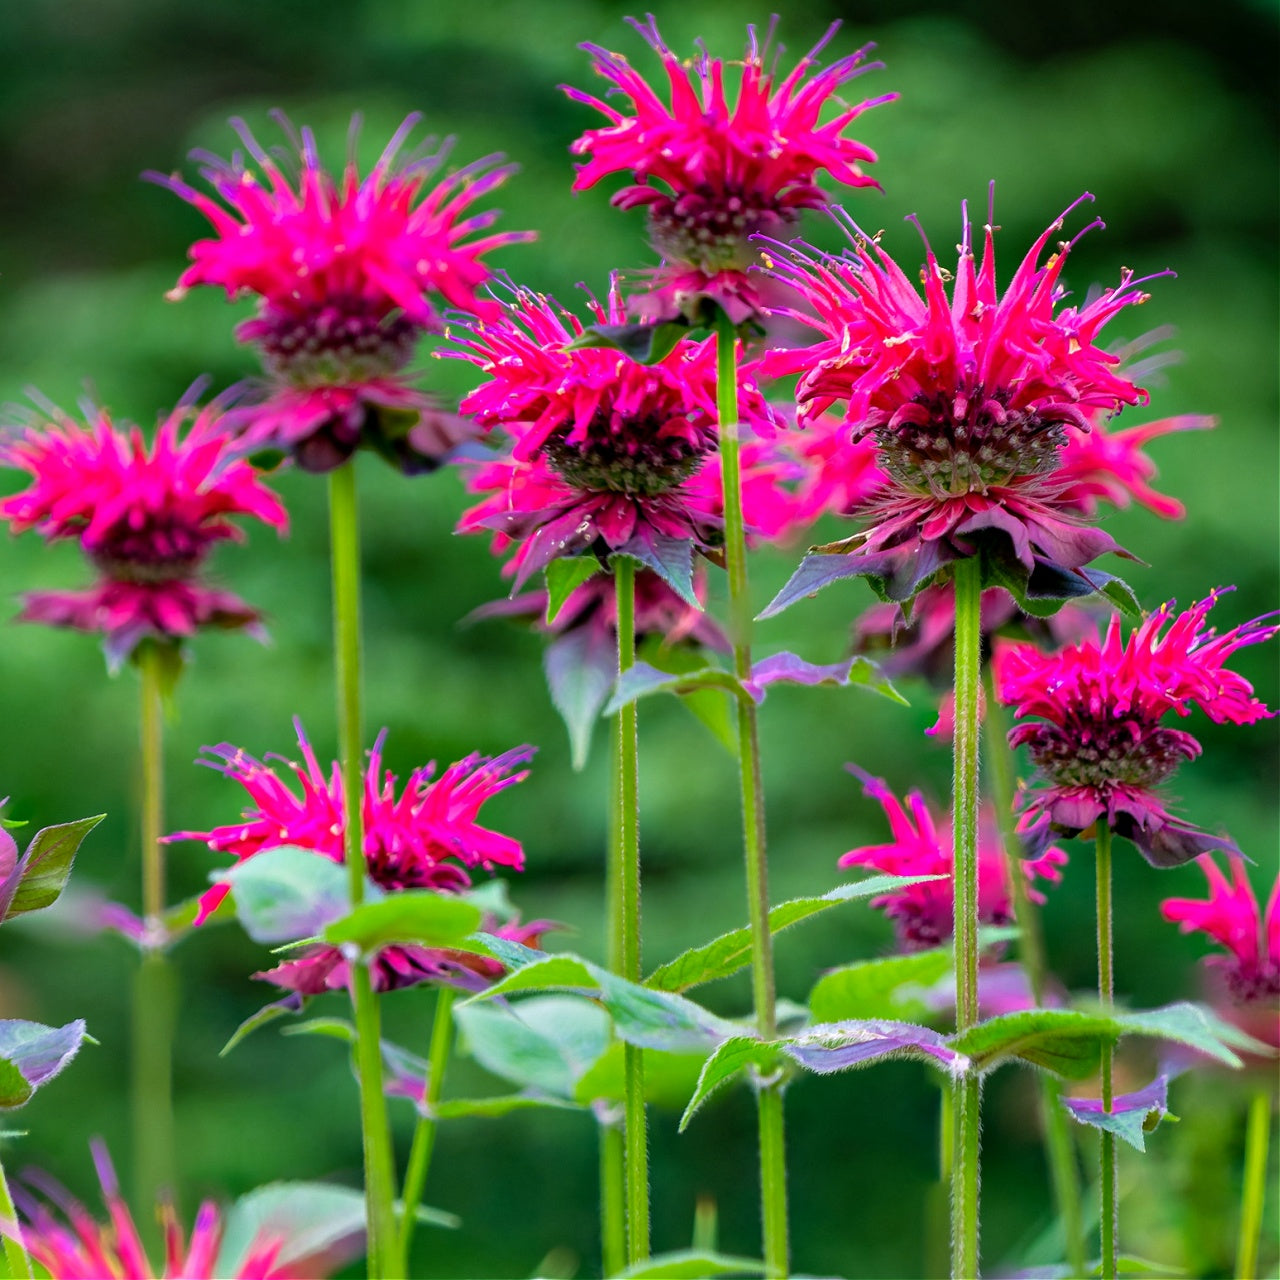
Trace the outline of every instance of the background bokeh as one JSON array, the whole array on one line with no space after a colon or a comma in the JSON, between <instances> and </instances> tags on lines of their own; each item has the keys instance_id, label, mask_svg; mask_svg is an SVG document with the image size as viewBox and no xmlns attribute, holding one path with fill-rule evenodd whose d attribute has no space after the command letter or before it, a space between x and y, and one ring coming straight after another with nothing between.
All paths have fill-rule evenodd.
<instances>
[{"instance_id":1,"label":"background bokeh","mask_svg":"<svg viewBox=\"0 0 1280 1280\"><path fill-rule=\"evenodd\" d=\"M21 400L29 386L67 406L85 394L146 425L204 371L221 387L254 371L230 330L246 310L200 290L177 306L163 300L204 222L139 172L186 167L192 146L228 154L234 114L270 138L272 106L313 127L337 159L352 111L364 114L363 149L373 156L408 111L423 110L430 132L457 135L460 162L500 149L522 167L500 195L505 227L536 227L541 241L499 256L514 278L571 300L577 281L602 291L610 269L648 263L640 216L615 214L603 189L573 196L567 144L595 119L556 88L591 83L583 40L622 50L647 72L657 65L616 5L600 1L228 0L30 0L0 7L0 46L10 51L0 89L0 400ZM1181 359L1154 382L1150 414L1216 413L1219 429L1156 441L1162 488L1188 503L1179 525L1134 510L1108 517L1108 529L1146 562L1121 568L1147 606L1237 583L1217 612L1226 627L1276 605L1276 23L1269 3L1086 2L1066 6L817 0L782 16L781 37L794 57L841 16L832 56L872 39L885 63L850 92L903 95L859 122L885 193L850 193L850 212L909 262L919 251L911 211L944 251L958 235L961 198L983 206L993 178L1004 276L1036 233L1085 188L1108 223L1072 255L1070 285L1113 282L1121 266L1178 272L1113 325L1117 340L1169 324ZM392 769L533 741L541 747L532 778L485 811L526 843L528 869L511 891L526 914L568 922L568 946L599 956L606 779L602 733L586 771L576 775L541 679L539 639L496 622L460 630L458 619L503 590L484 542L451 535L464 496L452 472L408 481L363 458L369 726L387 725ZM231 926L194 935L178 951L184 987L177 1054L179 1143L185 1205L278 1178L359 1179L354 1086L337 1042L260 1032L223 1059L217 1050L269 991L247 978L267 957ZM301 474L278 477L295 522L286 542L258 533L216 562L226 583L269 612L271 647L219 633L199 638L168 737L168 827L201 828L232 819L243 793L192 761L201 744L230 740L257 754L292 749L291 716L301 714L322 757L333 752L324 484ZM788 1098L795 1265L811 1273L885 1277L920 1273L923 1198L935 1174L937 1093L919 1065L795 1084ZM6 627L0 705L8 815L41 825L106 810L77 863L76 886L137 901L135 678L108 679L96 644L82 635ZM590 1117L548 1111L445 1126L426 1198L464 1217L458 1232L422 1231L415 1265L424 1276L590 1275L597 1266L595 1141ZM946 796L949 756L921 733L934 717L929 690L908 684L910 711L849 691L777 691L762 712L774 900L832 887L840 852L881 837L882 816L841 766L852 759L894 784ZM23 1113L8 1165L41 1164L83 1196L93 1191L86 1138L102 1133L125 1167L129 952L117 938L77 938L65 913L5 930L0 956L0 1013L56 1023L84 1015L99 1041ZM646 703L641 721L646 960L655 964L746 919L731 761L675 701ZM1120 1159L1127 1248L1207 1276L1230 1274L1244 1092L1216 1074L1177 1082L1170 1104L1184 1119ZM696 1195L718 1202L723 1248L748 1255L757 1249L752 1104L742 1089L710 1106L682 1138L669 1111L652 1115L656 1248L687 1244ZM984 1254L990 1268L1027 1258L1049 1215L1029 1074L1008 1070L991 1083L985 1115ZM1176 784L1191 819L1233 832L1266 887L1276 868L1277 739L1270 725L1220 730L1198 723L1206 754ZM1137 1007L1192 994L1202 946L1159 920L1161 897L1202 892L1197 869L1154 873L1126 845L1117 863L1118 990ZM887 951L891 934L878 915L856 906L829 913L778 944L779 990L800 1000L823 967ZM1051 962L1069 988L1094 981L1090 854L1080 845L1045 911ZM838 588L760 628L759 645L834 662L868 593ZM668 42L733 56L754 13L736 3L652 1ZM75 552L25 539L0 543L5 593L84 580ZM423 1050L431 997L407 992L388 1002L394 1035ZM198 892L218 861L199 845L173 849L174 894ZM1272 706L1277 703L1275 646L1237 658ZM470 367L424 359L425 376L447 401L467 387ZM785 577L796 555L767 553L752 568L761 603ZM460 1058L448 1085L461 1096L502 1087ZM706 991L726 1013L748 1008L746 980ZM805 235L834 248L839 233L815 217ZM402 1157L412 1121L407 1106L397 1116Z\"/></svg>"}]
</instances>

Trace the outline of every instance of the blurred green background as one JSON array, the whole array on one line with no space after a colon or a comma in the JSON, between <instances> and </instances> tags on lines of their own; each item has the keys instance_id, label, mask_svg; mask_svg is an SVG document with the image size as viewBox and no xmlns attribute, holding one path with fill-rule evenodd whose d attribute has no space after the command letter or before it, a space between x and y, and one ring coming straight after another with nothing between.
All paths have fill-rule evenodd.
<instances>
[{"instance_id":1,"label":"blurred green background","mask_svg":"<svg viewBox=\"0 0 1280 1280\"><path fill-rule=\"evenodd\" d=\"M258 0L30 0L0 8L4 189L0 210L0 400L21 400L30 385L66 406L85 393L147 426L203 371L220 387L255 371L230 331L247 309L200 290L178 306L163 301L204 222L171 194L136 180L142 169L194 171L188 149L232 150L232 114L271 138L270 107L314 126L335 160L352 111L364 113L363 149L373 156L408 111L423 110L430 132L456 135L459 162L501 149L522 168L499 194L505 228L537 228L541 241L497 256L516 279L571 300L576 281L603 291L609 269L649 263L640 216L612 212L604 189L573 196L567 144L597 120L556 89L593 84L582 40L624 51L647 74L658 65L613 3ZM851 94L903 96L863 117L854 132L879 150L882 193L846 193L850 211L908 263L920 253L904 215L916 211L946 259L965 196L982 208L994 177L1002 279L1037 232L1085 188L1108 223L1072 255L1071 287L1174 267L1144 309L1114 322L1115 341L1170 324L1183 359L1154 382L1149 414L1216 413L1219 429L1156 441L1162 488L1188 503L1186 522L1166 525L1142 510L1108 516L1113 535L1148 563L1121 568L1147 606L1237 583L1217 612L1224 628L1277 604L1276 27L1271 4L1224 0L1213 9L1145 0L1053 6L818 0L782 16L788 68L836 16L845 20L830 57L873 39L887 67L855 82ZM526 842L528 869L511 891L526 914L568 922L568 946L599 957L606 779L602 732L585 773L571 772L565 734L544 693L538 638L495 623L459 630L458 619L502 590L484 542L450 534L464 499L454 473L406 480L363 458L368 726L388 725L392 769L533 741L541 748L531 780L492 803L485 815ZM217 1050L270 991L247 978L267 957L233 927L201 931L178 950L184 986L177 1053L179 1146L185 1205L278 1178L360 1177L354 1087L337 1043L261 1031L224 1060ZM239 813L242 791L191 762L201 744L230 740L255 753L292 750L291 715L301 714L322 758L333 755L324 484L301 474L278 477L295 523L286 542L261 534L219 556L217 575L269 613L271 647L220 633L199 638L167 742L169 828L207 828ZM937 1092L920 1066L898 1064L793 1087L788 1099L795 1266L853 1277L919 1274L923 1198L935 1174ZM40 825L106 810L78 860L75 881L137 905L136 679L108 679L94 640L78 634L15 626L4 631L0 716L8 815ZM463 1216L458 1232L421 1231L415 1265L423 1276L591 1275L598 1265L595 1137L589 1117L553 1112L449 1124L441 1136L426 1199ZM841 767L850 759L906 788L947 795L949 754L921 733L934 717L931 692L908 684L909 711L848 691L780 690L762 711L774 900L832 887L842 851L883 838L882 815ZM56 1023L83 1015L99 1041L23 1113L9 1168L34 1162L90 1196L87 1137L101 1133L127 1169L127 997L134 958L117 938L80 939L51 918L6 930L0 953L0 1013ZM650 965L746 920L732 764L676 702L652 701L641 715L645 950ZM1121 1158L1125 1247L1204 1275L1230 1274L1240 1151L1242 1087L1217 1074L1176 1083L1170 1105L1184 1120ZM715 1198L727 1251L757 1250L752 1106L742 1089L712 1105L681 1138L669 1111L651 1117L656 1249L687 1245L696 1195ZM1276 872L1277 739L1271 725L1219 730L1199 720L1205 754L1175 785L1190 819L1234 834L1263 889ZM1023 1257L1049 1217L1029 1074L1007 1070L987 1089L983 1251L990 1271ZM1193 994L1201 945L1160 921L1159 899L1203 891L1198 869L1154 873L1126 846L1117 864L1118 990L1137 1007ZM888 951L891 931L876 913L851 905L780 941L779 991L800 1000L824 967ZM1051 962L1070 988L1094 982L1091 854L1073 845L1073 866L1045 910ZM758 629L758 646L834 662L868 592L840 587ZM747 21L768 22L768 8L651 0L671 46L735 56ZM75 551L3 540L5 594L87 580ZM431 996L415 991L388 1001L393 1034L424 1051ZM198 892L219 861L198 845L172 850L173 894ZM1276 705L1276 649L1245 650L1236 663ZM429 383L450 400L468 386L469 366L423 359ZM796 555L767 553L752 568L761 603L784 580ZM456 1060L448 1088L476 1095L501 1088L472 1063ZM728 1013L749 1007L746 980L708 989L707 1000ZM814 217L804 234L835 248L836 229ZM412 1120L405 1105L396 1116L403 1158Z\"/></svg>"}]
</instances>

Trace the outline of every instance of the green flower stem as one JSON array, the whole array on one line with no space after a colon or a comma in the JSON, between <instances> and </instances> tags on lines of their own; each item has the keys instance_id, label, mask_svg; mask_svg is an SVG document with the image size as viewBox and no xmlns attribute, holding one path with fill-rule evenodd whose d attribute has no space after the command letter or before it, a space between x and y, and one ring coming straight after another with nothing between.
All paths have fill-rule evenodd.
<instances>
[{"instance_id":1,"label":"green flower stem","mask_svg":"<svg viewBox=\"0 0 1280 1280\"><path fill-rule=\"evenodd\" d=\"M12 1234L6 1231L3 1235L3 1255L8 1275L16 1280L30 1280L33 1274L31 1262L21 1238L20 1227ZM0 1218L10 1223L17 1224L17 1217L2 1164L0 1164Z\"/></svg>"},{"instance_id":2,"label":"green flower stem","mask_svg":"<svg viewBox=\"0 0 1280 1280\"><path fill-rule=\"evenodd\" d=\"M600 1222L603 1275L612 1277L627 1266L626 1165L624 1132L618 1116L599 1121ZM608 856L606 868L606 963L611 972L621 973L623 962L622 882L624 878L621 845L621 735L615 735L612 744L611 791L609 809Z\"/></svg>"},{"instance_id":3,"label":"green flower stem","mask_svg":"<svg viewBox=\"0 0 1280 1280\"><path fill-rule=\"evenodd\" d=\"M1103 821L1096 823L1096 877L1098 972L1099 997L1105 1014L1112 1010L1114 994L1112 932L1111 871L1111 830ZM1105 1131L1100 1134L1100 1184L1101 1274L1104 1280L1115 1280L1118 1266L1117 1244L1118 1212L1115 1135ZM1111 1112L1113 1103L1113 1045L1106 1041L1102 1049L1101 1072L1102 1103L1105 1112Z\"/></svg>"},{"instance_id":4,"label":"green flower stem","mask_svg":"<svg viewBox=\"0 0 1280 1280\"><path fill-rule=\"evenodd\" d=\"M752 987L758 1035L767 1040L777 1036L776 997L771 934L768 924L769 903L765 817L756 707L748 698L737 699L738 748L748 905L752 944ZM736 676L745 680L751 673L751 616L741 491L736 331L723 313L717 321L717 397L720 454L724 493L725 554L729 591L730 630ZM789 1258L783 1078L776 1074L757 1081L764 1259L768 1278L785 1277L789 1270Z\"/></svg>"},{"instance_id":5,"label":"green flower stem","mask_svg":"<svg viewBox=\"0 0 1280 1280\"><path fill-rule=\"evenodd\" d=\"M978 881L977 842L979 791L981 596L980 564L976 557L957 561L953 567L955 599L955 716L953 805L953 880L957 1031L965 1031L978 1021ZM978 1225L980 1083L976 1075L965 1075L953 1087L954 1158L952 1168L952 1276L959 1278L978 1277Z\"/></svg>"},{"instance_id":6,"label":"green flower stem","mask_svg":"<svg viewBox=\"0 0 1280 1280\"><path fill-rule=\"evenodd\" d=\"M988 769L1001 841L1011 864L1010 879L1015 917L1019 927L1018 951L1037 1007L1044 1004L1047 969L1038 907L1030 898L1025 875L1018 873L1016 861L1020 856L1020 842L1013 824L1014 785L1012 752L1008 746L1006 716L995 695L994 683L988 670L985 694ZM1069 1129L1070 1122L1061 1102L1061 1083L1046 1072L1037 1073L1048 1164L1056 1209L1063 1234L1066 1257L1073 1275L1083 1275L1086 1270L1086 1252L1081 1189L1075 1149Z\"/></svg>"},{"instance_id":7,"label":"green flower stem","mask_svg":"<svg viewBox=\"0 0 1280 1280\"><path fill-rule=\"evenodd\" d=\"M407 1265L416 1224L416 1210L421 1202L433 1152L438 1124L433 1112L440 1099L453 1037L452 1009L456 994L453 988L441 985L438 990L428 1057L428 1069L422 1106L411 1146L402 1195L402 1211L398 1247L400 1260Z\"/></svg>"},{"instance_id":8,"label":"green flower stem","mask_svg":"<svg viewBox=\"0 0 1280 1280\"><path fill-rule=\"evenodd\" d=\"M938 1181L928 1189L925 1210L924 1275L931 1277L946 1277L949 1273L949 1240L950 1218L949 1204L951 1173L954 1152L952 1082L944 1078L939 1085L939 1110Z\"/></svg>"},{"instance_id":9,"label":"green flower stem","mask_svg":"<svg viewBox=\"0 0 1280 1280\"><path fill-rule=\"evenodd\" d=\"M362 903L366 868L363 847L363 815L360 602L360 546L355 464L350 462L330 472L330 520L337 697L345 814L345 856L353 907ZM368 965L354 962L350 967L356 1030L355 1053L360 1092L368 1232L368 1274L374 1280L395 1274L396 1233L394 1215L394 1163L383 1082L380 1042L380 1012Z\"/></svg>"},{"instance_id":10,"label":"green flower stem","mask_svg":"<svg viewBox=\"0 0 1280 1280\"><path fill-rule=\"evenodd\" d=\"M638 749L636 705L633 701L622 707L618 716L617 832L615 874L619 888L621 934L619 950L622 976L633 982L641 981L639 812L638 807ZM648 1258L650 1250L650 1224L647 1139L644 1091L643 1051L639 1047L624 1043L624 1121L627 1242L627 1261L633 1265ZM624 556L614 560L619 675L635 664L635 562Z\"/></svg>"},{"instance_id":11,"label":"green flower stem","mask_svg":"<svg viewBox=\"0 0 1280 1280\"><path fill-rule=\"evenodd\" d=\"M132 1077L132 1103L137 1200L141 1206L155 1206L158 1196L175 1191L172 1050L176 1012L176 975L161 945L147 942L134 981ZM140 679L141 845L143 914L149 938L161 938L166 904L165 847L160 841L163 828L163 737L162 652L155 641L145 642L136 653Z\"/></svg>"},{"instance_id":12,"label":"green flower stem","mask_svg":"<svg viewBox=\"0 0 1280 1280\"><path fill-rule=\"evenodd\" d=\"M1258 1273L1259 1238L1264 1214L1272 1105L1272 1093L1264 1087L1257 1090L1250 1101L1246 1125L1244 1182L1239 1242L1235 1275L1242 1280L1254 1280Z\"/></svg>"}]
</instances>

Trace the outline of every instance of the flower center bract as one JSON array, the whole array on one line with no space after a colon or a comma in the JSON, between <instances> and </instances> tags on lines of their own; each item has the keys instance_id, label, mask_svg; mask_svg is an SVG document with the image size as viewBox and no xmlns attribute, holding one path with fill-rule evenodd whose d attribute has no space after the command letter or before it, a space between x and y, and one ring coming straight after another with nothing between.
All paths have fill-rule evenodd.
<instances>
[{"instance_id":1,"label":"flower center bract","mask_svg":"<svg viewBox=\"0 0 1280 1280\"><path fill-rule=\"evenodd\" d=\"M207 550L207 539L197 530L181 524L144 523L140 528L131 527L126 521L121 521L100 541L86 550L93 562L105 576L115 581L148 584L187 579L195 573Z\"/></svg>"},{"instance_id":2,"label":"flower center bract","mask_svg":"<svg viewBox=\"0 0 1280 1280\"><path fill-rule=\"evenodd\" d=\"M361 383L399 372L410 360L423 326L402 316L387 318L359 308L331 304L305 316L269 311L240 327L240 339L259 343L268 372L286 382L301 387Z\"/></svg>"},{"instance_id":3,"label":"flower center bract","mask_svg":"<svg viewBox=\"0 0 1280 1280\"><path fill-rule=\"evenodd\" d=\"M923 393L897 411L889 422L874 429L880 466L904 487L939 497L955 496L1004 485L1019 477L1042 474L1053 469L1066 437L1065 422L1030 411L1005 407L1000 395L988 398L979 389L969 394Z\"/></svg>"},{"instance_id":4,"label":"flower center bract","mask_svg":"<svg viewBox=\"0 0 1280 1280\"><path fill-rule=\"evenodd\" d=\"M625 431L611 430L608 421L599 425L593 423L585 441L571 443L567 426L552 434L543 446L548 463L571 485L583 490L617 492L635 496L656 496L677 486L697 470L710 445L695 444L680 434L662 435L660 423L647 431L628 423Z\"/></svg>"},{"instance_id":5,"label":"flower center bract","mask_svg":"<svg viewBox=\"0 0 1280 1280\"><path fill-rule=\"evenodd\" d=\"M724 271L745 271L760 261L760 251L749 240L755 234L777 236L787 231L796 221L794 214L754 203L738 195L715 192L687 192L674 199L655 203L650 209L650 232L654 249L670 262L687 263L711 275Z\"/></svg>"},{"instance_id":6,"label":"flower center bract","mask_svg":"<svg viewBox=\"0 0 1280 1280\"><path fill-rule=\"evenodd\" d=\"M1046 723L1038 725L1036 734L1026 740L1033 761L1056 786L1084 787L1105 792L1111 785L1150 788L1168 779L1182 762L1198 754L1198 744L1184 731L1159 727L1137 715L1118 714L1112 719L1102 720L1077 712L1062 727Z\"/></svg>"}]
</instances>

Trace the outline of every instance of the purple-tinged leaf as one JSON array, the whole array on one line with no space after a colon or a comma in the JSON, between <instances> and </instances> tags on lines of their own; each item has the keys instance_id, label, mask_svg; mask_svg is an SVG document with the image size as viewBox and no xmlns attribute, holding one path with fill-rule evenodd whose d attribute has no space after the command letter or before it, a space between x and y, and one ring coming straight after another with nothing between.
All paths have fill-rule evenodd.
<instances>
[{"instance_id":1,"label":"purple-tinged leaf","mask_svg":"<svg viewBox=\"0 0 1280 1280\"><path fill-rule=\"evenodd\" d=\"M648 525L641 524L627 542L614 550L614 554L630 557L656 574L689 605L701 612L702 606L694 590L692 575L693 540L671 538L657 533Z\"/></svg>"},{"instance_id":2,"label":"purple-tinged leaf","mask_svg":"<svg viewBox=\"0 0 1280 1280\"><path fill-rule=\"evenodd\" d=\"M967 1057L951 1048L942 1034L925 1027L909 1023L883 1020L851 1020L815 1025L782 1045L783 1051L803 1067L818 1074L828 1074L893 1058L910 1058L930 1062L956 1075L967 1071L970 1065Z\"/></svg>"},{"instance_id":3,"label":"purple-tinged leaf","mask_svg":"<svg viewBox=\"0 0 1280 1280\"><path fill-rule=\"evenodd\" d=\"M589 579L602 571L602 566L596 557L589 555L574 557L561 557L550 562L545 569L547 596L545 619L548 625L552 624L568 598L575 590Z\"/></svg>"},{"instance_id":4,"label":"purple-tinged leaf","mask_svg":"<svg viewBox=\"0 0 1280 1280\"><path fill-rule=\"evenodd\" d=\"M856 686L865 687L903 705L909 705L882 673L876 663L865 657L857 657L834 664L817 664L811 663L790 652L783 652L765 658L754 664L750 678L743 682L743 689L758 703L762 702L768 685L778 682L815 686L819 685Z\"/></svg>"},{"instance_id":5,"label":"purple-tinged leaf","mask_svg":"<svg viewBox=\"0 0 1280 1280\"><path fill-rule=\"evenodd\" d=\"M564 721L569 734L573 769L580 770L585 766L593 727L603 708L617 676L617 653L608 631L591 627L573 629L551 641L544 653L544 669L552 702Z\"/></svg>"},{"instance_id":6,"label":"purple-tinged leaf","mask_svg":"<svg viewBox=\"0 0 1280 1280\"><path fill-rule=\"evenodd\" d=\"M1167 1098L1168 1075L1161 1074L1143 1089L1113 1098L1111 1111L1104 1110L1101 1099L1062 1097L1062 1105L1079 1122L1113 1134L1141 1152L1145 1152L1145 1133L1152 1131L1168 1113Z\"/></svg>"},{"instance_id":7,"label":"purple-tinged leaf","mask_svg":"<svg viewBox=\"0 0 1280 1280\"><path fill-rule=\"evenodd\" d=\"M618 677L613 694L604 708L604 715L614 715L621 707L653 693L664 692L683 694L703 689L722 689L735 695L741 693L741 685L732 673L716 667L707 667L686 673L671 673L638 661Z\"/></svg>"},{"instance_id":8,"label":"purple-tinged leaf","mask_svg":"<svg viewBox=\"0 0 1280 1280\"><path fill-rule=\"evenodd\" d=\"M868 568L862 559L848 554L819 554L807 554L793 575L764 610L758 615L759 619L767 619L780 613L798 601L813 595L833 582L865 574Z\"/></svg>"},{"instance_id":9,"label":"purple-tinged leaf","mask_svg":"<svg viewBox=\"0 0 1280 1280\"><path fill-rule=\"evenodd\" d=\"M57 900L69 878L74 858L84 838L106 815L101 815L45 828L36 833L20 860L11 861L17 849L8 833L0 834L9 865L0 886L0 921L47 907Z\"/></svg>"},{"instance_id":10,"label":"purple-tinged leaf","mask_svg":"<svg viewBox=\"0 0 1280 1280\"><path fill-rule=\"evenodd\" d=\"M77 1053L85 1038L85 1022L77 1020L56 1028L20 1019L2 1019L0 1023L0 1108L11 1109L23 1105L37 1089L58 1074Z\"/></svg>"},{"instance_id":11,"label":"purple-tinged leaf","mask_svg":"<svg viewBox=\"0 0 1280 1280\"><path fill-rule=\"evenodd\" d=\"M350 912L349 880L345 866L315 851L282 845L253 856L211 878L230 885L238 918L247 933L256 943L269 944L317 936L329 924Z\"/></svg>"}]
</instances>

